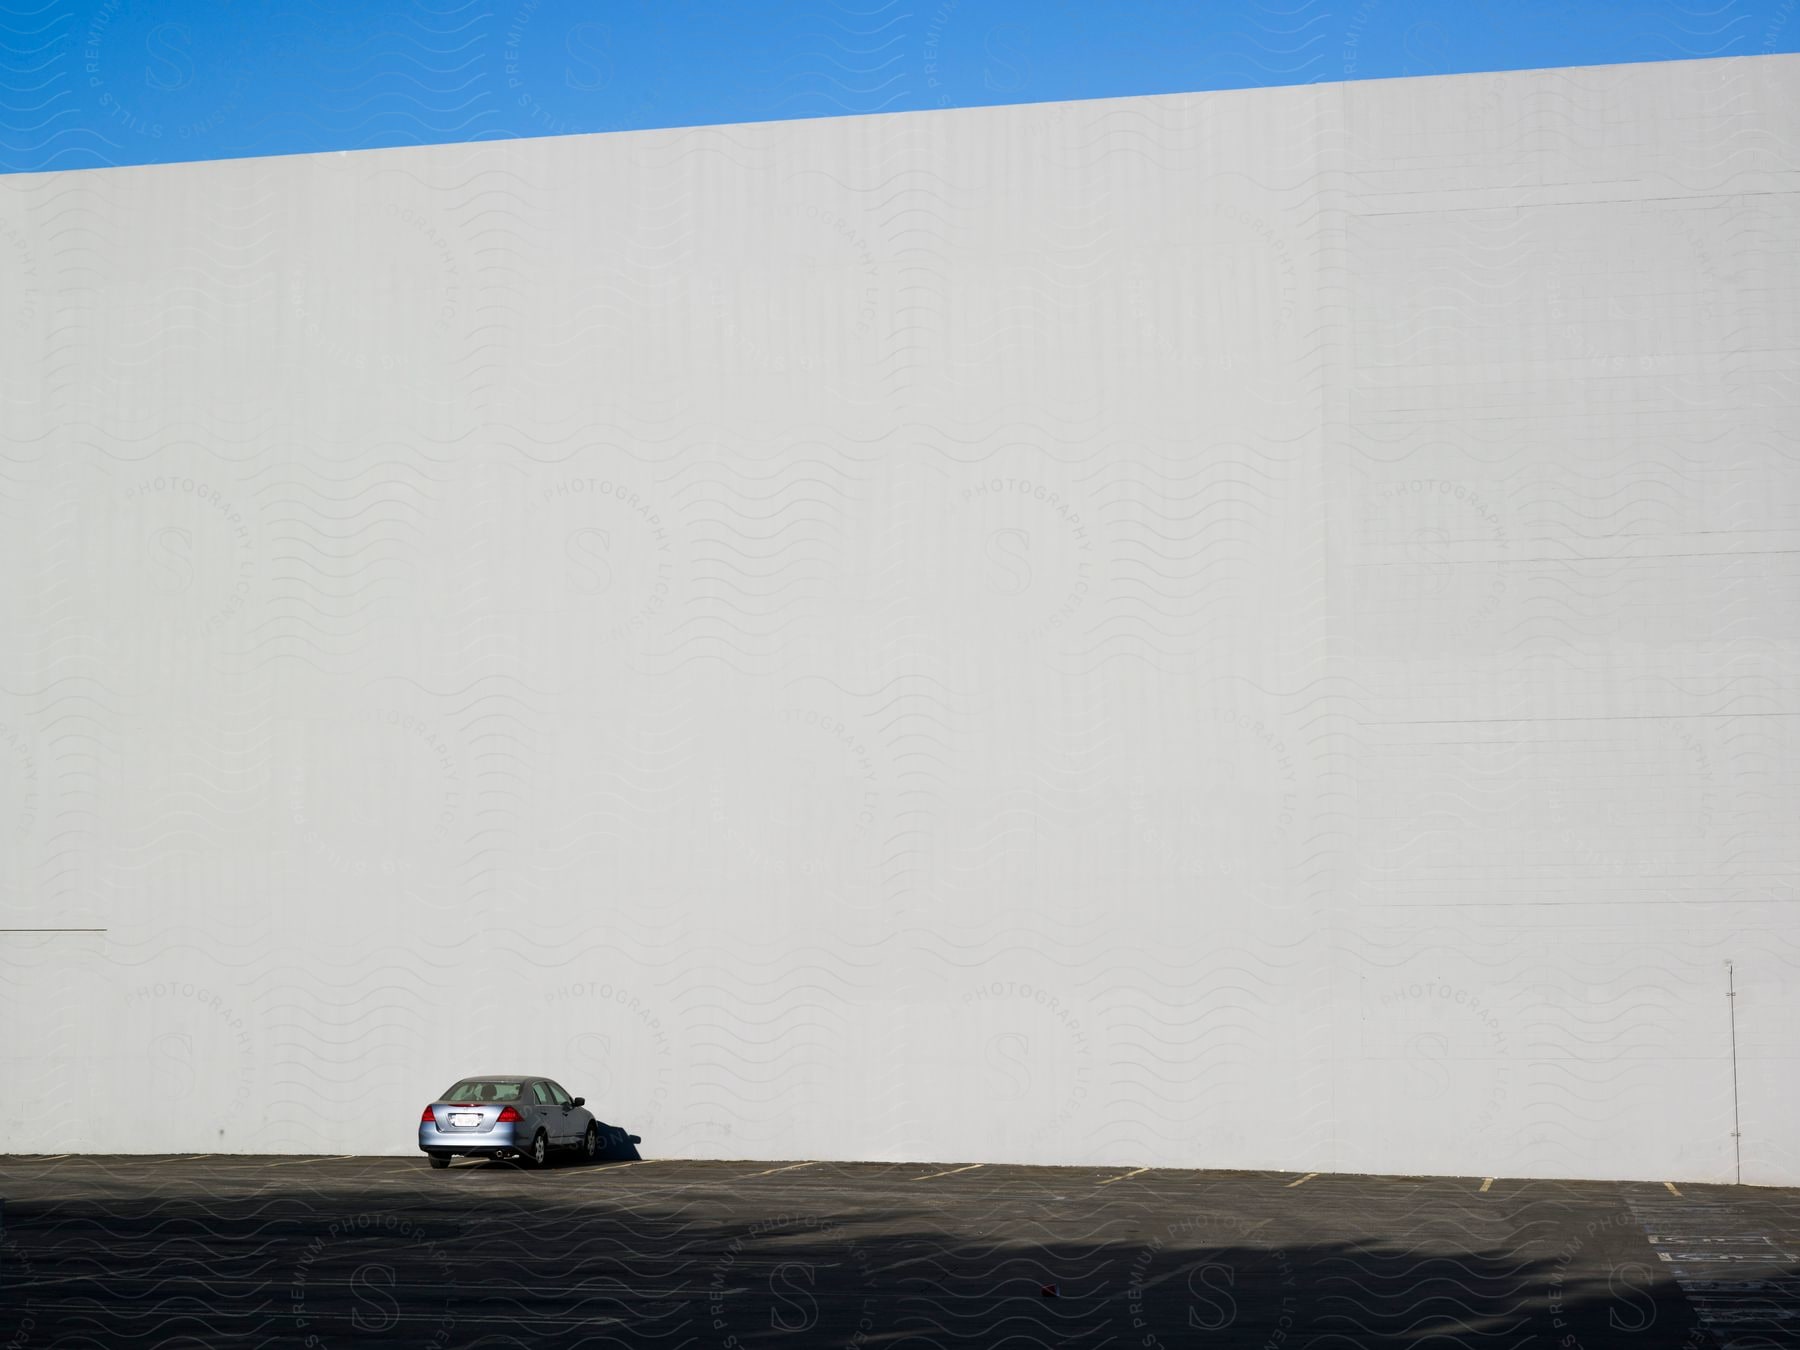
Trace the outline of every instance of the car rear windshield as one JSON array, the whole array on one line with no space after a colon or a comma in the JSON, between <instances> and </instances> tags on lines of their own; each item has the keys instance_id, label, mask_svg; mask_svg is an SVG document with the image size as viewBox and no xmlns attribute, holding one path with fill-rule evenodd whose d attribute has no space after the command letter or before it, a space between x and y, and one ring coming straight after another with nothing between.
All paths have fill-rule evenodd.
<instances>
[{"instance_id":1,"label":"car rear windshield","mask_svg":"<svg viewBox=\"0 0 1800 1350\"><path fill-rule=\"evenodd\" d=\"M470 1080L457 1084L443 1094L440 1100L447 1102L512 1102L520 1100L524 1086L523 1081L497 1080Z\"/></svg>"}]
</instances>

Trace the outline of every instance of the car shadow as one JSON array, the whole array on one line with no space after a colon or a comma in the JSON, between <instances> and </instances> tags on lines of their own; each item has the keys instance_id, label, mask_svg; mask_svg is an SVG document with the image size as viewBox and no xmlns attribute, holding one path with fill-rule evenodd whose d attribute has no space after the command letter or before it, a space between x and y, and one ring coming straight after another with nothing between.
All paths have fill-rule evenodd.
<instances>
[{"instance_id":1,"label":"car shadow","mask_svg":"<svg viewBox=\"0 0 1800 1350\"><path fill-rule=\"evenodd\" d=\"M600 1133L599 1150L591 1164L576 1151L557 1149L550 1151L547 1164L551 1168L576 1167L642 1161L637 1145L642 1142L641 1136L629 1132L622 1127L596 1121ZM531 1166L522 1158L514 1156L505 1158L485 1158L471 1161L484 1170L505 1169L526 1169ZM451 1165L468 1166L468 1161L458 1160Z\"/></svg>"},{"instance_id":2,"label":"car shadow","mask_svg":"<svg viewBox=\"0 0 1800 1350\"><path fill-rule=\"evenodd\" d=\"M600 1130L600 1149L594 1160L598 1163L610 1163L643 1160L636 1146L643 1141L640 1136L629 1132L621 1127L598 1122Z\"/></svg>"}]
</instances>

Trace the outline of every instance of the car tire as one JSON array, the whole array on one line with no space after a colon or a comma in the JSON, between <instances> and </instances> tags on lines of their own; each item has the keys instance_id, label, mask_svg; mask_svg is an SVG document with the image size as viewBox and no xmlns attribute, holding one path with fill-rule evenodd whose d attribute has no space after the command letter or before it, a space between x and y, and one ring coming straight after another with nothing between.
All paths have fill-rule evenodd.
<instances>
[{"instance_id":1,"label":"car tire","mask_svg":"<svg viewBox=\"0 0 1800 1350\"><path fill-rule=\"evenodd\" d=\"M549 1160L549 1144L547 1134L541 1130L534 1136L528 1160L533 1167L540 1168L548 1166Z\"/></svg>"},{"instance_id":2,"label":"car tire","mask_svg":"<svg viewBox=\"0 0 1800 1350\"><path fill-rule=\"evenodd\" d=\"M429 1154L428 1159L431 1167L435 1169L444 1169L449 1167L451 1159L448 1155L433 1154Z\"/></svg>"},{"instance_id":3,"label":"car tire","mask_svg":"<svg viewBox=\"0 0 1800 1350\"><path fill-rule=\"evenodd\" d=\"M596 1124L590 1122L584 1135L581 1147L583 1162L592 1163L597 1160L599 1152L599 1134Z\"/></svg>"}]
</instances>

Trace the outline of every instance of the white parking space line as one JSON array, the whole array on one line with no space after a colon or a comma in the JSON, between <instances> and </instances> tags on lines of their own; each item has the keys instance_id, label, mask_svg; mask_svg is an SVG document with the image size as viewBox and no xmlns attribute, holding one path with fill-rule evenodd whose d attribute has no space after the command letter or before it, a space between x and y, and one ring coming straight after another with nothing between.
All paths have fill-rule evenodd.
<instances>
[{"instance_id":1,"label":"white parking space line","mask_svg":"<svg viewBox=\"0 0 1800 1350\"><path fill-rule=\"evenodd\" d=\"M1483 1193L1488 1192L1495 1178L1489 1177L1484 1179L1479 1189Z\"/></svg>"},{"instance_id":2,"label":"white parking space line","mask_svg":"<svg viewBox=\"0 0 1800 1350\"><path fill-rule=\"evenodd\" d=\"M578 1316L561 1316L530 1313L531 1323L574 1328L610 1325L628 1325L633 1320L625 1316L583 1313ZM490 1325L516 1330L520 1321L520 1313L473 1314L458 1312L453 1315L457 1324ZM388 1307L381 1313L386 1323L414 1323L422 1325L442 1323L449 1314L439 1311L416 1313ZM33 1307L47 1311L94 1316L95 1303L91 1297L65 1302L35 1302ZM350 1322L353 1314L330 1315L314 1313L309 1319L322 1324L332 1322ZM299 1315L289 1311L280 1311L276 1315L290 1321ZM716 1292L746 1292L707 1290L709 1297ZM320 1336L315 1343L325 1340Z\"/></svg>"},{"instance_id":3,"label":"white parking space line","mask_svg":"<svg viewBox=\"0 0 1800 1350\"><path fill-rule=\"evenodd\" d=\"M957 1174L980 1168L984 1164L974 1164L929 1174L911 1179L918 1180L924 1180Z\"/></svg>"},{"instance_id":4,"label":"white parking space line","mask_svg":"<svg viewBox=\"0 0 1800 1350\"><path fill-rule=\"evenodd\" d=\"M1147 1167L1139 1167L1133 1171L1101 1181L1096 1184L1101 1186L1108 1185L1137 1176L1151 1169Z\"/></svg>"},{"instance_id":5,"label":"white parking space line","mask_svg":"<svg viewBox=\"0 0 1800 1350\"><path fill-rule=\"evenodd\" d=\"M271 1167L280 1166L307 1165L325 1161L337 1161L353 1159L361 1155L350 1154L352 1155L332 1155L328 1157L302 1158L276 1162L265 1164Z\"/></svg>"},{"instance_id":6,"label":"white parking space line","mask_svg":"<svg viewBox=\"0 0 1800 1350\"><path fill-rule=\"evenodd\" d=\"M640 1159L634 1161L606 1164L597 1164L585 1170L592 1174L599 1175L636 1166L648 1165L659 1160Z\"/></svg>"},{"instance_id":7,"label":"white parking space line","mask_svg":"<svg viewBox=\"0 0 1800 1350\"><path fill-rule=\"evenodd\" d=\"M1675 1196L1680 1197L1681 1193L1672 1182L1665 1181L1663 1184L1670 1194Z\"/></svg>"},{"instance_id":8,"label":"white parking space line","mask_svg":"<svg viewBox=\"0 0 1800 1350\"><path fill-rule=\"evenodd\" d=\"M926 1262L934 1261L939 1258L936 1254L929 1253L924 1255L908 1257L884 1266L874 1268L870 1274L886 1274L901 1268Z\"/></svg>"},{"instance_id":9,"label":"white parking space line","mask_svg":"<svg viewBox=\"0 0 1800 1350\"><path fill-rule=\"evenodd\" d=\"M1308 1174L1294 1181L1287 1184L1287 1188L1291 1188L1299 1186L1312 1179L1316 1178L1319 1174L1317 1172Z\"/></svg>"},{"instance_id":10,"label":"white parking space line","mask_svg":"<svg viewBox=\"0 0 1800 1350\"><path fill-rule=\"evenodd\" d=\"M816 1161L809 1161L788 1165L749 1175L753 1177L761 1177L818 1165Z\"/></svg>"},{"instance_id":11,"label":"white parking space line","mask_svg":"<svg viewBox=\"0 0 1800 1350\"><path fill-rule=\"evenodd\" d=\"M137 1290L166 1291L175 1298L174 1287L189 1284L244 1295L270 1291L270 1279L223 1276L207 1273L178 1278L163 1274L152 1276L108 1276L108 1291L135 1298ZM613 1279L604 1286L607 1297L692 1298L751 1293L752 1286L717 1287L709 1285L640 1286ZM408 1282L405 1287L410 1296L467 1293L467 1283L442 1284L428 1281ZM60 1290L79 1280L41 1278L21 1281L7 1280L8 1290ZM324 1280L308 1277L306 1292L322 1290L354 1291L365 1287L362 1279ZM461 1261L461 1265L489 1268L486 1261ZM334 1314L327 1312L316 1315L329 1320ZM447 1265L460 1264L446 1260Z\"/></svg>"}]
</instances>

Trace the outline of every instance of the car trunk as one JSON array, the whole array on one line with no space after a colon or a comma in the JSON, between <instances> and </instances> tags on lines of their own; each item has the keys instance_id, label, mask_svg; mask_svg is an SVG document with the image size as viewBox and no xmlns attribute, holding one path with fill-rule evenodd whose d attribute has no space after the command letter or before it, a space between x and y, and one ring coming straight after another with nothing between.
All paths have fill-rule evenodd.
<instances>
[{"instance_id":1,"label":"car trunk","mask_svg":"<svg viewBox=\"0 0 1800 1350\"><path fill-rule=\"evenodd\" d=\"M435 1103L432 1109L439 1131L446 1134L461 1134L490 1132L501 1112L509 1103L488 1102L468 1103L441 1103Z\"/></svg>"}]
</instances>

